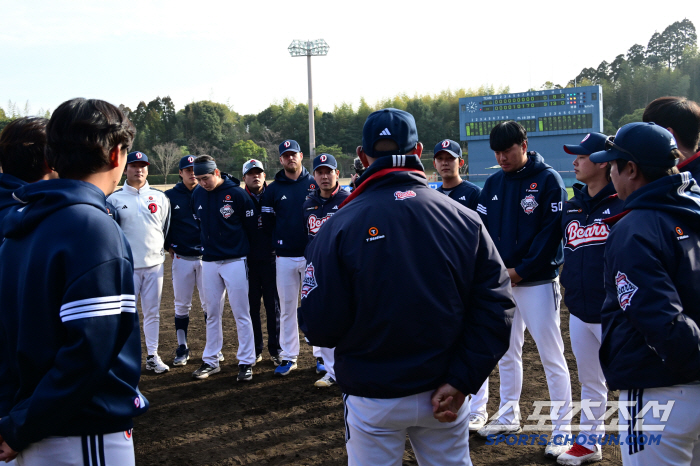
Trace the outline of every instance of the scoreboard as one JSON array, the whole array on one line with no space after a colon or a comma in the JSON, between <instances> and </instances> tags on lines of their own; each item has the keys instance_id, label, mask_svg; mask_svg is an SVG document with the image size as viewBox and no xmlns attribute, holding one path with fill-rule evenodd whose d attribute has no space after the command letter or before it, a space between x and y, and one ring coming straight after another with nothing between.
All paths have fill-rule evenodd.
<instances>
[{"instance_id":1,"label":"scoreboard","mask_svg":"<svg viewBox=\"0 0 700 466\"><path fill-rule=\"evenodd\" d=\"M503 121L515 120L524 126L530 137L577 133L601 132L603 127L601 86L596 86L579 87L536 91L521 93L463 98L459 99L460 135L462 141L488 139L492 127Z\"/></svg>"}]
</instances>

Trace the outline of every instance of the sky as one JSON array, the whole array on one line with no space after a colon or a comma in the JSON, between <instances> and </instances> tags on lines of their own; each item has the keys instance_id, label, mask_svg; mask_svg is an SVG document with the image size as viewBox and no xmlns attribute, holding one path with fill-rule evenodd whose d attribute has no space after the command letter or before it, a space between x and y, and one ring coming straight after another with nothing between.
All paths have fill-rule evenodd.
<instances>
[{"instance_id":1,"label":"sky","mask_svg":"<svg viewBox=\"0 0 700 466\"><path fill-rule=\"evenodd\" d=\"M179 110L192 101L209 100L227 104L240 114L257 113L287 97L296 102L308 102L306 57L291 58L287 48L293 40L324 39L330 47L328 56L312 58L314 106L331 112L336 104L350 103L355 109L363 96L370 105L401 93L422 95L485 85L510 86L511 92L523 92L549 81L564 85L585 67L596 67L603 59L609 62L636 43L646 46L651 34L687 17L700 29L700 7L695 2L668 0L662 4L640 1L632 8L628 2L608 1L571 2L475 1L295 1L129 1L0 0L0 107L7 110L9 100L23 109L28 101L30 113L53 109L66 100L76 97L98 98L135 109L139 102L169 95Z\"/></svg>"}]
</instances>

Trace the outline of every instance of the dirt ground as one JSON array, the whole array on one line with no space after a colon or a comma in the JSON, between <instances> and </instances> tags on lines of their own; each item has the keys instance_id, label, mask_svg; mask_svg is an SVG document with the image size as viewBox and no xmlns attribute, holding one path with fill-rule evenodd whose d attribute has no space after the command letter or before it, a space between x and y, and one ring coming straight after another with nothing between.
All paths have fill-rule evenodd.
<instances>
[{"instance_id":1,"label":"dirt ground","mask_svg":"<svg viewBox=\"0 0 700 466\"><path fill-rule=\"evenodd\" d=\"M326 389L316 389L312 384L318 379L311 348L303 343L297 369L285 378L273 376L274 367L265 349L263 361L254 367L254 380L248 383L237 383L236 378L238 368L235 356L237 345L235 323L227 301L224 313L224 341L222 371L204 380L195 380L190 375L200 364L205 341L205 327L200 304L195 296L190 318L189 339L191 358L185 367L171 366L177 344L174 327L173 293L168 256L161 309L160 342L159 355L172 368L168 373L157 375L145 369L145 346L143 350L143 368L140 389L150 402L150 411L135 420L134 434L137 464L145 466L156 465L346 465L347 461L344 445L344 426L341 393L337 386ZM485 441L473 435L470 439L470 452L473 465L550 465L556 462L544 458L544 447L536 445L487 445ZM525 381L520 405L523 419L533 412L533 400L549 400L545 376L535 346L528 333L524 349ZM580 399L580 387L569 339L568 325L569 315L565 309L561 312L562 330L571 377L574 401ZM489 415L497 412L499 377L497 367L490 378L491 394L488 406ZM603 465L621 465L619 447L603 446ZM403 465L417 465L416 459L407 440ZM609 399L617 399L617 393L610 393Z\"/></svg>"}]
</instances>

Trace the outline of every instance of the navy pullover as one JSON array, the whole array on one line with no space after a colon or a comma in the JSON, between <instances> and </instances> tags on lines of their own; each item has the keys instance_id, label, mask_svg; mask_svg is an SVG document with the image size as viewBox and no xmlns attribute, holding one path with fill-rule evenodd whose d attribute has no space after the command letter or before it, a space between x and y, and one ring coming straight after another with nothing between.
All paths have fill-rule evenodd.
<instances>
[{"instance_id":1,"label":"navy pullover","mask_svg":"<svg viewBox=\"0 0 700 466\"><path fill-rule=\"evenodd\" d=\"M194 189L192 195L191 206L195 219L200 221L203 261L217 261L247 256L249 252L249 236L255 233L256 223L253 203L250 198L240 186L240 181L222 172L223 183L212 191L207 191L199 185Z\"/></svg>"},{"instance_id":2,"label":"navy pullover","mask_svg":"<svg viewBox=\"0 0 700 466\"><path fill-rule=\"evenodd\" d=\"M27 185L14 193L24 204L6 216L2 231L5 240L0 248L0 352L2 356L0 368L0 415L0 435L17 452L49 436L77 436L111 433L131 429L133 417L144 413L149 405L138 389L141 367L140 329L135 305L132 254L122 230L106 213L105 196L96 186L85 182L57 178Z\"/></svg>"},{"instance_id":3,"label":"navy pullover","mask_svg":"<svg viewBox=\"0 0 700 466\"><path fill-rule=\"evenodd\" d=\"M600 362L610 390L663 387L700 381L700 308L697 301L700 294L700 190L695 180L686 172L676 175L663 177L633 192L625 201L623 214L607 221L613 224L605 249L605 285L606 297L602 310L602 342L600 350Z\"/></svg>"},{"instance_id":4,"label":"navy pullover","mask_svg":"<svg viewBox=\"0 0 700 466\"><path fill-rule=\"evenodd\" d=\"M165 191L165 195L169 198L170 202L171 215L170 220L170 227L165 238L165 247L166 251L172 248L175 253L181 256L201 256L201 238L199 224L193 216L191 208L192 192L182 182L178 182L172 189Z\"/></svg>"},{"instance_id":5,"label":"navy pullover","mask_svg":"<svg viewBox=\"0 0 700 466\"><path fill-rule=\"evenodd\" d=\"M519 286L556 279L558 273L558 268L563 262L563 252L560 226L562 205L567 196L563 181L558 173L536 152L528 152L528 160L524 167L513 173L499 171L488 178L481 193L477 209L507 268L513 268L522 279Z\"/></svg>"},{"instance_id":6,"label":"navy pullover","mask_svg":"<svg viewBox=\"0 0 700 466\"><path fill-rule=\"evenodd\" d=\"M508 348L514 303L507 273L490 238L477 214L429 188L419 160L415 155L399 155L377 159L359 179L360 183L337 213L325 223L307 249L307 265L301 299L302 328L312 344L335 349L337 381L345 394L375 398L398 398L434 389L444 383L450 383L465 394L476 392Z\"/></svg>"},{"instance_id":7,"label":"navy pullover","mask_svg":"<svg viewBox=\"0 0 700 466\"><path fill-rule=\"evenodd\" d=\"M275 181L266 189L261 202L263 227L267 230L272 231L273 247L277 256L288 257L302 257L307 243L307 236L302 209L303 203L316 188L315 181L306 168L302 167L302 172L297 180L291 180L285 174L284 170L280 170L275 176Z\"/></svg>"},{"instance_id":8,"label":"navy pullover","mask_svg":"<svg viewBox=\"0 0 700 466\"><path fill-rule=\"evenodd\" d=\"M448 196L452 199L464 206L472 210L476 211L481 190L478 186L464 179L459 185L453 188L445 190L443 186L438 187L437 191L445 194L449 190Z\"/></svg>"},{"instance_id":9,"label":"navy pullover","mask_svg":"<svg viewBox=\"0 0 700 466\"><path fill-rule=\"evenodd\" d=\"M605 298L604 281L604 247L610 231L609 226L602 220L621 213L623 202L618 197L611 182L592 198L588 194L587 186L580 184L574 184L574 197L565 203L562 212L562 228L564 240L564 265L561 276L561 282L566 290L564 297L566 305L571 313L586 323L601 323L600 312Z\"/></svg>"},{"instance_id":10,"label":"navy pullover","mask_svg":"<svg viewBox=\"0 0 700 466\"><path fill-rule=\"evenodd\" d=\"M333 216L338 210L341 203L348 197L350 193L343 189L337 183L336 188L329 199L321 197L320 190L315 190L303 204L303 212L309 243L313 239L318 232L321 226Z\"/></svg>"},{"instance_id":11,"label":"navy pullover","mask_svg":"<svg viewBox=\"0 0 700 466\"><path fill-rule=\"evenodd\" d=\"M246 185L245 189L253 203L255 211L256 227L255 233L250 238L250 252L247 259L254 260L274 260L275 254L272 244L272 231L263 228L261 211L262 212L261 206L262 196L268 188L267 183L264 183L262 193L259 195L260 199L249 190Z\"/></svg>"},{"instance_id":12,"label":"navy pullover","mask_svg":"<svg viewBox=\"0 0 700 466\"><path fill-rule=\"evenodd\" d=\"M685 171L690 172L697 181L700 177L700 151L691 157L679 163L676 167L681 171Z\"/></svg>"},{"instance_id":13,"label":"navy pullover","mask_svg":"<svg viewBox=\"0 0 700 466\"><path fill-rule=\"evenodd\" d=\"M7 209L12 206L18 204L18 201L12 197L13 192L20 188L28 183L12 175L0 173L0 225L2 225L3 220L8 211Z\"/></svg>"}]
</instances>

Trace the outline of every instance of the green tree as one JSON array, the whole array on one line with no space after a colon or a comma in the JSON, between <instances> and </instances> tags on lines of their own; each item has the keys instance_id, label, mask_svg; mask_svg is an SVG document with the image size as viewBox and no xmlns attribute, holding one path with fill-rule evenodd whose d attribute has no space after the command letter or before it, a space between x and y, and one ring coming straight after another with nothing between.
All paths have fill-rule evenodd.
<instances>
[{"instance_id":1,"label":"green tree","mask_svg":"<svg viewBox=\"0 0 700 466\"><path fill-rule=\"evenodd\" d=\"M230 157L229 163L232 167L231 169L235 174L236 170L241 170L244 163L251 159L256 159L264 162L268 161L267 153L265 149L259 146L251 140L240 140L232 146L229 153Z\"/></svg>"},{"instance_id":2,"label":"green tree","mask_svg":"<svg viewBox=\"0 0 700 466\"><path fill-rule=\"evenodd\" d=\"M635 122L639 122L643 121L644 108L638 108L633 113L622 116L619 121L618 126L621 127L629 123Z\"/></svg>"}]
</instances>

